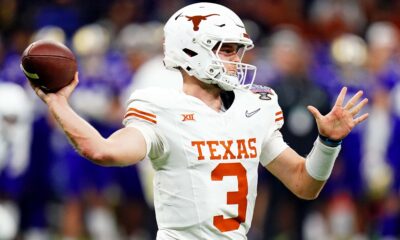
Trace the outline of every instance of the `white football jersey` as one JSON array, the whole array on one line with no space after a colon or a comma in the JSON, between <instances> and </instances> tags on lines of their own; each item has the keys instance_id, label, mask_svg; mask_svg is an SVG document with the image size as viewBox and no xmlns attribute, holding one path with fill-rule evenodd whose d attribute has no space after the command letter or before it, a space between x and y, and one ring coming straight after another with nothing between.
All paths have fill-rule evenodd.
<instances>
[{"instance_id":1,"label":"white football jersey","mask_svg":"<svg viewBox=\"0 0 400 240\"><path fill-rule=\"evenodd\" d=\"M231 106L226 111L216 112L199 99L176 89L149 88L135 91L128 100L128 108L124 121L125 126L137 127L145 136L148 148L149 156L156 171L154 182L154 196L156 216L159 229L157 239L245 239L251 223L257 192L258 164L266 165L282 152L287 146L283 140L279 130L283 124L283 114L278 104L276 94L269 88L258 89L259 94L240 89L234 90L235 98ZM152 140L146 137L149 127L159 136L158 140ZM155 156L151 148L155 148L154 141L162 141L155 145L164 149Z\"/></svg>"}]
</instances>

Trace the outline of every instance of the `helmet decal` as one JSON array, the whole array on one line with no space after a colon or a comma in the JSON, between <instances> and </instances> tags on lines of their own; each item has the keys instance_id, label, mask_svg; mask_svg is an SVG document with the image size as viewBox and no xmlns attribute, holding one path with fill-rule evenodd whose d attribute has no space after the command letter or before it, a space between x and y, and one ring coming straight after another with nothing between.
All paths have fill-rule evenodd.
<instances>
[{"instance_id":1,"label":"helmet decal","mask_svg":"<svg viewBox=\"0 0 400 240\"><path fill-rule=\"evenodd\" d=\"M190 16L182 15L182 13L179 14L179 15L175 17L175 21L176 20L181 17L185 17L189 20L187 21L192 21L193 25L193 29L194 31L198 31L199 30L199 26L202 20L207 20L208 17L213 16L221 16L218 14L213 13L215 14L204 15L206 16L200 15Z\"/></svg>"},{"instance_id":2,"label":"helmet decal","mask_svg":"<svg viewBox=\"0 0 400 240\"><path fill-rule=\"evenodd\" d=\"M213 16L219 16L219 14L208 14L210 15L203 16L199 15L195 16L187 16L185 17L189 20L187 21L192 21L193 25L193 29L194 31L198 31L199 29L200 22L203 20L207 20L208 17Z\"/></svg>"}]
</instances>

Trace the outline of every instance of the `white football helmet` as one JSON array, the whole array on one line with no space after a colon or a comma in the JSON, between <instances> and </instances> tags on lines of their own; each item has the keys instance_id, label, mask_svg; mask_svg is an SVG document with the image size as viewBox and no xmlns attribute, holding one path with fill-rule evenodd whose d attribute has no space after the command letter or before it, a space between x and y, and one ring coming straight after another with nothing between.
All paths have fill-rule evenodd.
<instances>
[{"instance_id":1,"label":"white football helmet","mask_svg":"<svg viewBox=\"0 0 400 240\"><path fill-rule=\"evenodd\" d=\"M218 84L219 87L225 90L231 90L237 87L242 86L250 87L254 80L256 72L256 67L250 64L240 63L245 52L253 47L253 43L246 32L244 25L240 18L231 10L223 6L212 3L196 3L187 6L177 11L167 22L164 28L164 64L169 69L176 69L181 68L187 72L190 76L194 76L198 79L209 84ZM218 52L223 43L236 43L243 47L243 50L239 56L240 62L233 62L221 60L218 55ZM235 64L237 70L235 75L229 74L223 64ZM215 47L219 48L215 51Z\"/></svg>"}]
</instances>

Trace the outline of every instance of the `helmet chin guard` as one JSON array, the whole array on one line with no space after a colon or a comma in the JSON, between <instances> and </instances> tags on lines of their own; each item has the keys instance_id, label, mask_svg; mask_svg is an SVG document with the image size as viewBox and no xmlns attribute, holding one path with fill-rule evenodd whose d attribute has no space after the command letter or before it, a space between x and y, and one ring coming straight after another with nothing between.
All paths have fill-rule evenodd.
<instances>
[{"instance_id":1,"label":"helmet chin guard","mask_svg":"<svg viewBox=\"0 0 400 240\"><path fill-rule=\"evenodd\" d=\"M243 23L235 13L226 7L212 3L196 3L185 7L177 11L167 22L164 28L165 39L164 46L164 64L169 69L175 69L182 68L190 75L208 84L216 84L221 88L225 90L232 90L239 87L250 87L254 80L256 72L256 67L252 65L241 62L245 52L253 47L253 43L246 32ZM223 43L232 43L237 44L243 48L242 54L239 57L241 61L237 62L222 60L218 54ZM227 71L225 65L234 65L236 70L234 73ZM217 50L214 49L218 46Z\"/></svg>"}]
</instances>

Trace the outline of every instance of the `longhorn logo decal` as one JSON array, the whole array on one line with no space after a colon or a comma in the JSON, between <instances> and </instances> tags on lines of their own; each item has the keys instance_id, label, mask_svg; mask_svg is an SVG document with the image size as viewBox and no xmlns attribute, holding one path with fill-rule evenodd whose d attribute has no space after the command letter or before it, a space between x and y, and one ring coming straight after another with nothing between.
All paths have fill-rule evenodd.
<instances>
[{"instance_id":1,"label":"longhorn logo decal","mask_svg":"<svg viewBox=\"0 0 400 240\"><path fill-rule=\"evenodd\" d=\"M208 17L213 16L219 16L219 14L208 14L210 15L201 16L203 15L189 16L183 16L185 17L190 21L193 23L193 29L194 31L198 31L199 30L199 26L202 20L207 20ZM180 17L182 17L181 13L180 15L179 14L175 19L175 20Z\"/></svg>"}]
</instances>

